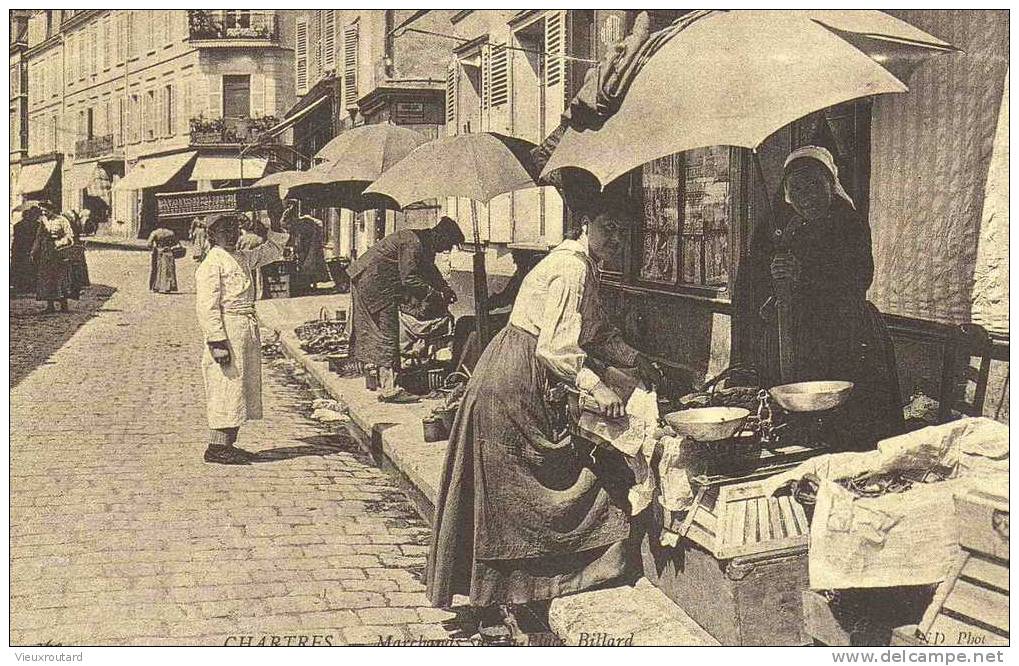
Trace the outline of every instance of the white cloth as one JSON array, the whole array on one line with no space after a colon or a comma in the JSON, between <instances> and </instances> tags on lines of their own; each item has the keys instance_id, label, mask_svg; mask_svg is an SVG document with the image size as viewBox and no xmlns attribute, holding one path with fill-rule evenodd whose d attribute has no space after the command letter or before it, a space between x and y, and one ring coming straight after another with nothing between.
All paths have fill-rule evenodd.
<instances>
[{"instance_id":1,"label":"white cloth","mask_svg":"<svg viewBox=\"0 0 1019 666\"><path fill-rule=\"evenodd\" d=\"M623 356L632 351L619 337L603 314L597 286L597 271L591 261L586 240L567 239L555 248L533 268L523 280L510 316L510 324L537 336L535 354L545 366L561 379L573 382L583 391L590 391L601 382L598 376L584 365L587 356L582 347L596 341L605 348L615 347Z\"/></svg>"},{"instance_id":2,"label":"white cloth","mask_svg":"<svg viewBox=\"0 0 1019 666\"><path fill-rule=\"evenodd\" d=\"M822 164L830 173L833 179L833 189L835 194L848 202L851 207L855 210L855 204L839 179L837 166L830 152L822 147L807 145L792 151L786 159L783 168L787 168L794 160L804 158L812 159ZM784 196L786 203L791 203L787 191Z\"/></svg>"},{"instance_id":3,"label":"white cloth","mask_svg":"<svg viewBox=\"0 0 1019 666\"><path fill-rule=\"evenodd\" d=\"M196 312L206 342L227 342L231 357L229 364L221 365L214 360L207 344L203 352L201 363L205 383L208 425L213 429L238 427L248 420L260 419L262 415L261 392L261 355L258 325L255 315L252 271L281 259L288 234L270 233L267 241L253 250L241 250L230 253L219 247L212 248L196 271Z\"/></svg>"},{"instance_id":4,"label":"white cloth","mask_svg":"<svg viewBox=\"0 0 1019 666\"><path fill-rule=\"evenodd\" d=\"M806 461L795 469L767 480L763 489L768 496L786 482L813 473L821 479L810 533L809 568L810 586L815 589L836 589L931 584L943 581L959 554L958 529L954 496L970 489L1007 488L1009 461L1008 427L986 418L968 418L882 440L877 451L826 455ZM906 492L859 498L834 481L911 470L949 473L949 480L927 484L916 484Z\"/></svg>"},{"instance_id":5,"label":"white cloth","mask_svg":"<svg viewBox=\"0 0 1019 666\"><path fill-rule=\"evenodd\" d=\"M617 449L622 453L635 478L635 484L628 492L631 515L637 515L650 505L655 492L655 480L651 470L651 462L656 446L655 432L658 426L658 412L657 393L637 387L626 404L626 417L618 419L609 419L585 410L579 419L578 427L585 435L597 442Z\"/></svg>"}]
</instances>

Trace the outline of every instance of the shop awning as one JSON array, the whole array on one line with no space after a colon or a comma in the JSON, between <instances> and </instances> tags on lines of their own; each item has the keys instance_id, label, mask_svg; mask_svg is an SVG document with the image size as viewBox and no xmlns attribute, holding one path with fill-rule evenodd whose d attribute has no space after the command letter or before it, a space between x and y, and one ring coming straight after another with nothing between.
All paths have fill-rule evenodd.
<instances>
[{"instance_id":1,"label":"shop awning","mask_svg":"<svg viewBox=\"0 0 1019 666\"><path fill-rule=\"evenodd\" d=\"M262 134L260 138L269 138L278 135L298 122L324 103L329 99L329 95L324 95L309 105L288 117Z\"/></svg>"},{"instance_id":2,"label":"shop awning","mask_svg":"<svg viewBox=\"0 0 1019 666\"><path fill-rule=\"evenodd\" d=\"M46 189L47 186L52 178L57 165L55 160L48 161L35 164L23 165L21 171L19 181L19 188L22 195L27 195L40 192Z\"/></svg>"},{"instance_id":3,"label":"shop awning","mask_svg":"<svg viewBox=\"0 0 1019 666\"><path fill-rule=\"evenodd\" d=\"M165 156L144 159L122 179L114 187L118 190L137 190L164 185L188 165L195 156L197 152L192 151Z\"/></svg>"},{"instance_id":4,"label":"shop awning","mask_svg":"<svg viewBox=\"0 0 1019 666\"><path fill-rule=\"evenodd\" d=\"M190 176L191 181L241 180L242 176L245 180L262 178L268 162L261 158L246 157L242 160L238 157L214 156L199 156Z\"/></svg>"}]
</instances>

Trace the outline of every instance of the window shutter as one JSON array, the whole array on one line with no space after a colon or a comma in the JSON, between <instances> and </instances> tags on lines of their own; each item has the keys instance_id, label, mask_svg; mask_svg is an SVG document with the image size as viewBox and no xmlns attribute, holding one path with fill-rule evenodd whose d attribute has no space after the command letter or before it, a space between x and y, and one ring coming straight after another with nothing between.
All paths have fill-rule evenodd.
<instances>
[{"instance_id":1,"label":"window shutter","mask_svg":"<svg viewBox=\"0 0 1019 666\"><path fill-rule=\"evenodd\" d=\"M295 46L295 78L297 93L302 95L308 92L308 26L306 20L298 20L296 23Z\"/></svg>"},{"instance_id":2,"label":"window shutter","mask_svg":"<svg viewBox=\"0 0 1019 666\"><path fill-rule=\"evenodd\" d=\"M222 98L222 78L218 76L210 76L208 79L208 106L210 118L223 117L224 113Z\"/></svg>"},{"instance_id":3,"label":"window shutter","mask_svg":"<svg viewBox=\"0 0 1019 666\"><path fill-rule=\"evenodd\" d=\"M450 136L458 134L458 120L459 64L455 60L447 66L445 93L445 112L446 134Z\"/></svg>"},{"instance_id":4,"label":"window shutter","mask_svg":"<svg viewBox=\"0 0 1019 666\"><path fill-rule=\"evenodd\" d=\"M359 37L357 23L345 27L344 32L344 103L347 108L356 104L357 97L358 43Z\"/></svg>"},{"instance_id":5,"label":"window shutter","mask_svg":"<svg viewBox=\"0 0 1019 666\"><path fill-rule=\"evenodd\" d=\"M489 68L490 80L488 94L489 108L494 108L506 103L509 98L509 65L508 50L505 44L492 44L489 48L490 52L489 59Z\"/></svg>"},{"instance_id":6,"label":"window shutter","mask_svg":"<svg viewBox=\"0 0 1019 666\"><path fill-rule=\"evenodd\" d=\"M260 74L255 74L251 76L251 103L249 113L250 117L259 117L265 115L265 93L266 83L265 76Z\"/></svg>"},{"instance_id":7,"label":"window shutter","mask_svg":"<svg viewBox=\"0 0 1019 666\"><path fill-rule=\"evenodd\" d=\"M313 62L314 72L313 80L316 81L321 77L324 69L323 60L324 13L325 15L325 10L319 10L315 12L314 34L312 40L314 47Z\"/></svg>"},{"instance_id":8,"label":"window shutter","mask_svg":"<svg viewBox=\"0 0 1019 666\"><path fill-rule=\"evenodd\" d=\"M66 65L69 81L73 81L77 79L77 60L75 57L77 41L77 33L69 35L66 45Z\"/></svg>"},{"instance_id":9,"label":"window shutter","mask_svg":"<svg viewBox=\"0 0 1019 666\"><path fill-rule=\"evenodd\" d=\"M335 10L323 10L324 17L323 26L323 35L320 36L323 47L323 69L327 71L336 69L335 31Z\"/></svg>"},{"instance_id":10,"label":"window shutter","mask_svg":"<svg viewBox=\"0 0 1019 666\"><path fill-rule=\"evenodd\" d=\"M565 77L565 60L560 56L565 55L566 37L565 12L557 11L545 16L544 20L545 36L545 86L550 87L560 85Z\"/></svg>"},{"instance_id":11,"label":"window shutter","mask_svg":"<svg viewBox=\"0 0 1019 666\"><path fill-rule=\"evenodd\" d=\"M103 20L103 48L102 52L103 56L103 69L107 69L111 67L111 52L113 47L111 31L111 18L108 17Z\"/></svg>"},{"instance_id":12,"label":"window shutter","mask_svg":"<svg viewBox=\"0 0 1019 666\"><path fill-rule=\"evenodd\" d=\"M179 134L184 135L188 134L190 129L191 107L190 109L191 89L191 83L188 79L180 84L180 101L176 115Z\"/></svg>"}]
</instances>

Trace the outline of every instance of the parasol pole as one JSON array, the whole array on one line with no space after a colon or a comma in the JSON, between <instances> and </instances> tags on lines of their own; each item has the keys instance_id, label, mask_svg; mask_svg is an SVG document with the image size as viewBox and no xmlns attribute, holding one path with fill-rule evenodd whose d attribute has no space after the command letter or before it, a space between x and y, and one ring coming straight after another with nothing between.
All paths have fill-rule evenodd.
<instances>
[{"instance_id":1,"label":"parasol pole","mask_svg":"<svg viewBox=\"0 0 1019 666\"><path fill-rule=\"evenodd\" d=\"M786 281L774 284L775 296L779 354L779 370L780 380L784 383L791 380L795 362L792 326L792 285ZM752 151L758 178L765 196L768 225L770 229L776 246L782 250L786 249L786 240L784 236L784 230L778 227L768 190L760 157L759 151L755 147Z\"/></svg>"},{"instance_id":2,"label":"parasol pole","mask_svg":"<svg viewBox=\"0 0 1019 666\"><path fill-rule=\"evenodd\" d=\"M475 320L479 346L483 350L488 340L487 334L488 330L487 322L488 306L487 272L485 268L484 253L481 244L477 207L477 203L474 199L470 199L474 246L473 265L474 299L476 314Z\"/></svg>"}]
</instances>

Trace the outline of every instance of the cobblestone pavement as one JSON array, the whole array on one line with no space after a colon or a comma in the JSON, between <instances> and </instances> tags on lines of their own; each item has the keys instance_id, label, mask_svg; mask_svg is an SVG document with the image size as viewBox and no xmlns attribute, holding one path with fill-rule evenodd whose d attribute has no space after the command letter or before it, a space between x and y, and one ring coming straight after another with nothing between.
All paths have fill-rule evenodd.
<instances>
[{"instance_id":1,"label":"cobblestone pavement","mask_svg":"<svg viewBox=\"0 0 1019 666\"><path fill-rule=\"evenodd\" d=\"M23 299L12 302L12 374L18 377L11 391L11 643L220 645L226 642L331 644L374 643L381 637L447 639L441 624L451 614L428 607L420 579L429 531L387 475L369 463L348 437L306 418L312 394L277 361L265 370L265 420L242 427L240 445L264 453L268 462L237 468L202 463L205 445L204 396L198 362L201 346L193 311L193 263L178 261L179 295L155 295L147 291L148 254L100 249L89 254L93 295L74 304L71 316L35 314L40 305Z\"/></svg>"}]
</instances>

